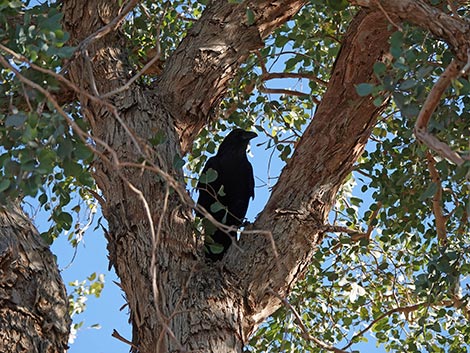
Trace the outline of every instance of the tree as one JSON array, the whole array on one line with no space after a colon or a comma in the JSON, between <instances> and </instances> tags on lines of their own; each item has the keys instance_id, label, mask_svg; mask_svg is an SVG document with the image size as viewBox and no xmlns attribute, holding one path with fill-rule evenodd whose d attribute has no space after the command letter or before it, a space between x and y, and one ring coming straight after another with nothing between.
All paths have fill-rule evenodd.
<instances>
[{"instance_id":1,"label":"tree","mask_svg":"<svg viewBox=\"0 0 470 353\"><path fill-rule=\"evenodd\" d=\"M76 192L85 200L97 199L108 224L107 237L110 263L115 268L127 298L133 330L132 350L142 352L230 352L296 349L344 352L371 332L389 349L412 351L460 350L463 342L470 342L468 275L470 271L468 230L469 199L468 113L469 25L465 1L298 1L228 1L120 2L64 0L58 4L30 6L15 0L8 0L1 8L2 122L1 197L8 215L25 196L33 196L51 214L52 226L42 237L50 241L74 225L70 194ZM185 188L184 165L196 172L204 162L203 150L213 151L220 132L230 125L256 129L269 137L267 144L286 164L263 211L221 262L205 262L202 236L197 229L192 211L195 206ZM267 81L275 79L299 79L308 87L303 91L269 88ZM36 237L28 225L10 234L21 254L29 252L22 244ZM63 351L66 319L57 317L60 336L46 351ZM16 295L26 299L25 284L12 280ZM11 299L2 316L18 311L18 302ZM20 341L8 342L7 351L21 351ZM19 336L33 336L36 325L20 330ZM353 180L360 182L362 192L351 194ZM295 329L280 324L289 318L297 324ZM2 337L19 328L2 326ZM7 263L12 263L13 252L4 252ZM40 245L34 250L39 254L48 252ZM61 283L53 275L49 283ZM365 152L367 141L374 142Z\"/></svg>"}]
</instances>

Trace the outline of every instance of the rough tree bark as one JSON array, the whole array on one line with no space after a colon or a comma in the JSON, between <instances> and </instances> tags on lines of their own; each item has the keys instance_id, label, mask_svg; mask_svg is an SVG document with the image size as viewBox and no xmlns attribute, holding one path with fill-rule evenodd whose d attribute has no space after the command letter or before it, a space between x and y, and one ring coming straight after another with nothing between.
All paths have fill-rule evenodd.
<instances>
[{"instance_id":1,"label":"rough tree bark","mask_svg":"<svg viewBox=\"0 0 470 353\"><path fill-rule=\"evenodd\" d=\"M260 322L280 306L277 295L285 296L304 272L321 237L321 231L337 190L362 151L380 109L374 106L370 99L356 96L354 85L371 79L373 65L387 50L387 21L382 14L361 12L352 23L335 66L328 89L315 117L285 170L266 208L251 229L271 232L279 255L277 259L267 236L244 236L241 245L243 254L232 248L223 264L209 264L204 261L201 239L196 238L191 228L192 217L188 207L175 192L169 192L168 179L145 169L137 170L129 165L145 156L163 172L182 183L181 171L173 166L173 159L189 149L195 136L208 120L211 109L216 106L240 64L251 51L262 46L262 40L272 29L286 21L304 5L304 1L250 2L250 8L257 15L254 25L245 25L245 6L216 1L211 3L176 51L169 59L156 87L151 90L137 85L110 98L119 113L119 119L103 105L81 99L81 106L91 124L93 135L107 144L116 154L103 149L103 157L95 164L96 178L104 197L103 211L109 223L108 237L110 258L119 276L131 310L134 350L144 352L188 351L211 352L241 352L244 344ZM125 43L116 31L93 41L70 66L70 77L84 89L107 93L123 85L128 80ZM109 1L64 1L64 22L75 45L110 21L119 11ZM145 143L158 131L163 131L167 138L165 143L153 150Z\"/></svg>"},{"instance_id":2,"label":"rough tree bark","mask_svg":"<svg viewBox=\"0 0 470 353\"><path fill-rule=\"evenodd\" d=\"M65 287L62 281L53 255L29 219L23 214L20 207L0 208L0 352L18 353L22 352L35 353L54 353L63 352L67 349L67 345L71 321L68 312L68 302Z\"/></svg>"},{"instance_id":3,"label":"rough tree bark","mask_svg":"<svg viewBox=\"0 0 470 353\"><path fill-rule=\"evenodd\" d=\"M373 106L371 97L358 97L354 84L371 81L373 74L373 65L388 49L388 37L394 29L379 8L371 12L361 11L351 23L332 73L327 92L273 192L268 204L251 228L253 234L242 236L239 249L232 247L223 263L211 264L204 261L202 242L192 231L192 215L188 204L182 200L180 191L174 192L176 182L183 185L182 171L174 165L174 159L189 151L195 136L208 121L239 66L251 51L261 47L266 36L296 13L307 1L281 0L275 2L255 1L234 4L224 1L213 1L167 62L163 72L153 89L135 84L130 89L111 96L109 100L117 110L80 96L80 105L92 128L102 154L95 164L95 178L103 193L103 211L109 223L108 242L111 264L115 266L128 300L133 328L133 349L142 352L240 352L249 336L263 320L280 306L279 296L284 297L305 271L319 241L336 192L362 151L381 108ZM69 72L71 79L85 90L98 94L110 92L125 84L129 77L126 42L114 29L104 37L92 38L71 62ZM63 5L64 23L71 36L71 45L77 45L118 16L117 2L66 0ZM166 141L155 149L146 142L158 132L165 133ZM246 22L246 5L255 13L255 22L249 26ZM135 162L146 158L146 167L137 168Z\"/></svg>"}]
</instances>

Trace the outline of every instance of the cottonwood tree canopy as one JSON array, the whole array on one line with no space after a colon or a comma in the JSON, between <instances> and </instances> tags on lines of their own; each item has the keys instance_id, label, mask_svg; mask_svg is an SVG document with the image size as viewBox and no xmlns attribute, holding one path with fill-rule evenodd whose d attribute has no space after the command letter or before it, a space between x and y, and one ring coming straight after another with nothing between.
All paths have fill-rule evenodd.
<instances>
[{"instance_id":1,"label":"cottonwood tree canopy","mask_svg":"<svg viewBox=\"0 0 470 353\"><path fill-rule=\"evenodd\" d=\"M116 270L129 307L133 338L126 337L133 352L219 352L266 351L351 352L371 336L387 350L414 352L465 352L470 341L469 224L470 31L468 3L456 0L383 0L173 1L145 1L64 0L56 3L4 0L0 4L0 110L2 233L0 240L0 321L1 351L59 352L66 346L69 323L65 290L46 244L67 233L73 246L80 238L87 209L98 202L107 221L106 235L110 263ZM194 204L187 190L198 182L194 178L228 130L236 126L258 132L271 158L263 162L269 171L272 159L280 159L286 164L281 173L258 183L272 188L269 202L221 262L209 263L204 258L203 236L194 219ZM50 215L50 229L39 235L17 206L30 196Z\"/></svg>"}]
</instances>

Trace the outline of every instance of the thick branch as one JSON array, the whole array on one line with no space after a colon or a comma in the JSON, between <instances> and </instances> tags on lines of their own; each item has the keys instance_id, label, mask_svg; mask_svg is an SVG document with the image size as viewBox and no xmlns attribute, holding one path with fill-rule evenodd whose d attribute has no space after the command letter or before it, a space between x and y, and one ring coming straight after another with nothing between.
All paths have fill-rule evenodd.
<instances>
[{"instance_id":1,"label":"thick branch","mask_svg":"<svg viewBox=\"0 0 470 353\"><path fill-rule=\"evenodd\" d=\"M12 204L9 208L0 208L0 352L62 353L66 351L71 319L68 314L68 302L65 288L60 277L57 266L52 254L31 222L17 206Z\"/></svg>"},{"instance_id":2,"label":"thick branch","mask_svg":"<svg viewBox=\"0 0 470 353\"><path fill-rule=\"evenodd\" d=\"M429 5L426 1L418 0L350 0L351 4L356 4L369 9L383 11L390 17L397 17L402 20L418 26L429 31L437 38L446 41L453 49L457 58L463 62L467 62L467 52L470 47L470 23L461 17L445 13L436 7ZM462 0L458 2L463 5L468 2Z\"/></svg>"},{"instance_id":3,"label":"thick branch","mask_svg":"<svg viewBox=\"0 0 470 353\"><path fill-rule=\"evenodd\" d=\"M194 138L200 130L207 122L207 118L225 93L229 83L236 73L240 65L253 50L263 47L263 39L274 29L292 17L307 1L303 0L284 0L275 2L261 1L252 1L235 4L225 1L212 1L201 17L167 62L158 89L162 94L162 101L166 108L174 113L182 143L182 152L187 152L192 144ZM255 15L255 20L253 24L248 24L246 12L248 7Z\"/></svg>"},{"instance_id":4,"label":"thick branch","mask_svg":"<svg viewBox=\"0 0 470 353\"><path fill-rule=\"evenodd\" d=\"M306 269L316 246L321 240L326 218L332 206L336 192L347 175L351 172L354 163L361 154L378 116L382 109L375 107L371 97L358 97L354 86L363 82L369 82L373 76L373 66L388 50L388 38L391 33L388 27L388 22L381 12L369 13L362 11L353 20L345 37L325 94L314 118L302 137L291 160L283 171L267 205L253 226L254 229L271 231L279 256L279 261L274 256L268 238L261 235L242 236L241 247L244 251L241 255L234 249L229 250L228 265L232 273L239 273L240 286L249 292L248 312L255 313L251 316L252 326L245 326L245 334L249 334L255 325L279 307L279 299L274 296L266 294L266 288L270 287L283 298ZM281 212L289 209L293 212ZM246 263L251 264L247 270Z\"/></svg>"}]
</instances>

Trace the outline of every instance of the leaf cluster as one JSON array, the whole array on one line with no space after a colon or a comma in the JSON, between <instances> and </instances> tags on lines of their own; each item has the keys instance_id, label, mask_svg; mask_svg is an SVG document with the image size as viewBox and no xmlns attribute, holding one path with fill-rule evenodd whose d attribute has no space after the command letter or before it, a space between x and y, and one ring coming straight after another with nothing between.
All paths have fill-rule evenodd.
<instances>
[{"instance_id":1,"label":"leaf cluster","mask_svg":"<svg viewBox=\"0 0 470 353\"><path fill-rule=\"evenodd\" d=\"M470 208L469 193L469 165L458 166L434 154L435 167L439 175L439 182L433 180L427 160L428 148L418 143L412 133L417 115L434 83L452 59L453 55L445 43L436 40L423 31L404 24L403 31L396 31L390 38L390 57L374 66L375 81L357 85L357 93L362 96L372 95L377 107L390 100L389 106L375 127L370 141L354 172L339 193L336 206L330 217L331 224L347 227L348 231L330 233L326 235L305 278L291 295L288 302L299 312L308 333L329 346L348 350L360 347L359 343L372 339L388 351L427 352L465 352L462 342L470 342L468 307L470 302L470 293L468 285L470 256L469 223ZM465 77L455 80L433 116L430 126L432 133L460 153L468 153L469 120L468 105L469 82ZM306 337L289 308L283 307L264 324L252 338L248 350L258 352L283 351L325 352L324 348ZM445 245L438 241L433 205L439 190L443 193L438 203L444 215L447 239Z\"/></svg>"},{"instance_id":2,"label":"leaf cluster","mask_svg":"<svg viewBox=\"0 0 470 353\"><path fill-rule=\"evenodd\" d=\"M93 154L88 146L89 142L78 136L72 131L66 120L42 94L23 82L27 80L44 88L49 92L59 94L61 88L53 76L32 69L30 63L58 72L61 68L64 59L70 57L74 49L66 45L69 35L63 31L61 23L62 15L56 5L45 3L31 6L27 3L13 0L4 2L0 9L0 18L5 20L5 24L0 30L0 41L4 46L28 59L28 62L18 61L8 51L0 53L10 65L0 68L0 101L4 108L0 110L0 202L5 203L12 199L30 197L36 198L41 206L50 213L51 228L42 234L46 240L51 241L63 231L69 231L73 225L73 218L70 212L64 209L71 203L73 193L78 191L87 199L86 190L95 188L90 165L93 159ZM71 104L64 109L73 121L85 132L88 128L76 105Z\"/></svg>"}]
</instances>

